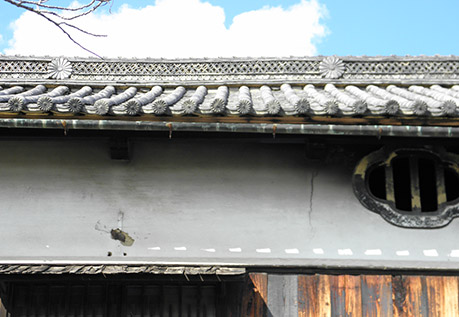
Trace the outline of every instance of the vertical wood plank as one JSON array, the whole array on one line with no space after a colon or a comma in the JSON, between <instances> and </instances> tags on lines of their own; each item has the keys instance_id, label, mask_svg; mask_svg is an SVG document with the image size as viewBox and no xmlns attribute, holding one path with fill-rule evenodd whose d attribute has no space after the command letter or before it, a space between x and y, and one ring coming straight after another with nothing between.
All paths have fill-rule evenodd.
<instances>
[{"instance_id":1,"label":"vertical wood plank","mask_svg":"<svg viewBox=\"0 0 459 317\"><path fill-rule=\"evenodd\" d=\"M331 316L331 303L329 275L302 275L298 277L298 316L303 317L326 317Z\"/></svg>"},{"instance_id":2,"label":"vertical wood plank","mask_svg":"<svg viewBox=\"0 0 459 317\"><path fill-rule=\"evenodd\" d=\"M146 316L160 316L161 312L161 287L157 285L147 285L145 289L145 293L144 294L145 296L146 308L145 310ZM115 314L116 310L109 309L108 311L110 312L107 316L111 316ZM110 300L110 304L112 304L112 300Z\"/></svg>"},{"instance_id":3,"label":"vertical wood plank","mask_svg":"<svg viewBox=\"0 0 459 317\"><path fill-rule=\"evenodd\" d=\"M458 277L454 276L443 276L444 293L445 293L443 306L444 316L459 316L459 301L458 286L459 288L458 281Z\"/></svg>"},{"instance_id":4,"label":"vertical wood plank","mask_svg":"<svg viewBox=\"0 0 459 317\"><path fill-rule=\"evenodd\" d=\"M284 290L284 276L276 274L268 274L268 299L267 306L268 310L267 315L268 317L279 316L284 316L285 303Z\"/></svg>"},{"instance_id":5,"label":"vertical wood plank","mask_svg":"<svg viewBox=\"0 0 459 317\"><path fill-rule=\"evenodd\" d=\"M392 286L393 308L393 317L400 317L407 316L407 291L404 279L402 276L394 276L392 279Z\"/></svg>"},{"instance_id":6,"label":"vertical wood plank","mask_svg":"<svg viewBox=\"0 0 459 317\"><path fill-rule=\"evenodd\" d=\"M318 275L298 275L298 316L301 317L318 316L319 312L318 303L318 282L319 278Z\"/></svg>"},{"instance_id":7,"label":"vertical wood plank","mask_svg":"<svg viewBox=\"0 0 459 317\"><path fill-rule=\"evenodd\" d=\"M330 286L331 312L332 316L345 316L345 275L338 275L336 276L329 276Z\"/></svg>"},{"instance_id":8,"label":"vertical wood plank","mask_svg":"<svg viewBox=\"0 0 459 317\"><path fill-rule=\"evenodd\" d=\"M200 295L201 299L199 305L199 314L196 315L199 316L216 316L218 315L216 309L217 309L216 304L217 299L216 296L216 291L214 286L200 286ZM230 317L231 315L232 314L228 314L224 316L226 316ZM228 297L237 297L235 296L231 296L232 294ZM233 305L236 306L238 305Z\"/></svg>"},{"instance_id":9,"label":"vertical wood plank","mask_svg":"<svg viewBox=\"0 0 459 317\"><path fill-rule=\"evenodd\" d=\"M268 279L268 300L267 304L269 317L274 316L298 316L298 280L297 275L289 275L269 274Z\"/></svg>"},{"instance_id":10,"label":"vertical wood plank","mask_svg":"<svg viewBox=\"0 0 459 317\"><path fill-rule=\"evenodd\" d=\"M421 276L404 276L402 280L406 290L406 298L405 302L406 308L406 316L427 316L428 311L427 308L427 294Z\"/></svg>"},{"instance_id":11,"label":"vertical wood plank","mask_svg":"<svg viewBox=\"0 0 459 317\"><path fill-rule=\"evenodd\" d=\"M197 317L200 306L198 305L199 295L197 286L181 286L181 315L184 316ZM144 315L140 313L138 317L142 317Z\"/></svg>"},{"instance_id":12,"label":"vertical wood plank","mask_svg":"<svg viewBox=\"0 0 459 317\"><path fill-rule=\"evenodd\" d=\"M180 316L180 288L177 286L166 285L163 289L163 296L164 294L163 303L163 307L162 316L172 317L176 317ZM126 313L122 315L127 317L127 310ZM123 308L128 306L127 305L123 305Z\"/></svg>"},{"instance_id":13,"label":"vertical wood plank","mask_svg":"<svg viewBox=\"0 0 459 317\"><path fill-rule=\"evenodd\" d=\"M453 276L429 276L425 277L417 276L406 276L393 279L394 316L459 316L458 289L458 278Z\"/></svg>"},{"instance_id":14,"label":"vertical wood plank","mask_svg":"<svg viewBox=\"0 0 459 317\"><path fill-rule=\"evenodd\" d=\"M244 292L242 304L242 316L259 317L266 316L267 312L267 308L266 303L267 303L268 279L268 275L265 273L249 273L248 278Z\"/></svg>"},{"instance_id":15,"label":"vertical wood plank","mask_svg":"<svg viewBox=\"0 0 459 317\"><path fill-rule=\"evenodd\" d=\"M443 279L438 276L425 276L425 286L427 291L427 295L428 309L429 316L443 316L441 313L443 297L445 295L443 291Z\"/></svg>"},{"instance_id":16,"label":"vertical wood plank","mask_svg":"<svg viewBox=\"0 0 459 317\"><path fill-rule=\"evenodd\" d=\"M331 316L331 307L330 280L328 275L319 275L318 288L318 316L322 317L326 317Z\"/></svg>"},{"instance_id":17,"label":"vertical wood plank","mask_svg":"<svg viewBox=\"0 0 459 317\"><path fill-rule=\"evenodd\" d=\"M358 317L362 316L362 305L361 282L361 276L356 276L346 275L345 278L345 316L354 317Z\"/></svg>"},{"instance_id":18,"label":"vertical wood plank","mask_svg":"<svg viewBox=\"0 0 459 317\"><path fill-rule=\"evenodd\" d=\"M363 316L393 316L392 297L392 293L391 276L385 275L369 275L365 276L362 276L362 312Z\"/></svg>"},{"instance_id":19,"label":"vertical wood plank","mask_svg":"<svg viewBox=\"0 0 459 317\"><path fill-rule=\"evenodd\" d=\"M441 276L425 276L425 283L427 292L428 304L428 310L429 316L458 316L459 312L458 305L458 284L457 277Z\"/></svg>"},{"instance_id":20,"label":"vertical wood plank","mask_svg":"<svg viewBox=\"0 0 459 317\"><path fill-rule=\"evenodd\" d=\"M243 316L242 310L243 308L241 302L244 303L244 291L246 287L243 283L233 282L223 282L220 290L221 292L217 299L218 300L217 305L218 311L216 315L218 316L233 317L238 317ZM160 315L152 315L156 317ZM206 316L212 316L211 314ZM202 304L207 304L203 302ZM205 314L200 314L203 316ZM203 291L203 295L205 294Z\"/></svg>"}]
</instances>

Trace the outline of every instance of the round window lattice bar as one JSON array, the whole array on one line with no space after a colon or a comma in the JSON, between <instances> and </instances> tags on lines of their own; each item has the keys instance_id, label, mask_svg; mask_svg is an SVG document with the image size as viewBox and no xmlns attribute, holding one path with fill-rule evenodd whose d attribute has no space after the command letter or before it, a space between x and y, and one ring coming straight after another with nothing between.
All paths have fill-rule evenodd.
<instances>
[{"instance_id":1,"label":"round window lattice bar","mask_svg":"<svg viewBox=\"0 0 459 317\"><path fill-rule=\"evenodd\" d=\"M447 152L443 149L411 148L405 148L395 149L383 148L366 156L357 164L353 176L353 185L355 195L366 208L381 215L385 220L397 226L409 228L437 228L445 226L455 217L459 216L459 155Z\"/></svg>"}]
</instances>

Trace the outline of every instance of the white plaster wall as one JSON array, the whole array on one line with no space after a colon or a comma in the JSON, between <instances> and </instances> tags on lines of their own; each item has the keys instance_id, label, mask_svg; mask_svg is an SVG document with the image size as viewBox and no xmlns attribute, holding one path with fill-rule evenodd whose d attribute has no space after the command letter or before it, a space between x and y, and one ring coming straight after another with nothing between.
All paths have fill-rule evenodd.
<instances>
[{"instance_id":1,"label":"white plaster wall","mask_svg":"<svg viewBox=\"0 0 459 317\"><path fill-rule=\"evenodd\" d=\"M101 140L79 140L71 139L49 140L35 139L31 140L0 140L0 263L44 262L87 263L109 262L152 263L208 263L254 265L290 265L313 266L454 268L459 265L459 220L453 220L446 228L431 230L405 229L396 227L384 221L380 216L365 209L354 196L351 184L352 169L345 164L306 160L304 146L297 144L266 144L253 142L174 140L134 140L131 162L110 160L107 141ZM129 248L110 238L110 229L120 228L136 240Z\"/></svg>"}]
</instances>

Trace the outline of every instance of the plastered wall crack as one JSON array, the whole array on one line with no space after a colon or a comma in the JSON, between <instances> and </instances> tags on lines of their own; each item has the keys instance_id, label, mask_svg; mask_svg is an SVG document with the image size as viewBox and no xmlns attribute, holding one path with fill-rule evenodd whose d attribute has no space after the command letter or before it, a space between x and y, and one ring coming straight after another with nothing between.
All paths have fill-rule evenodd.
<instances>
[{"instance_id":1,"label":"plastered wall crack","mask_svg":"<svg viewBox=\"0 0 459 317\"><path fill-rule=\"evenodd\" d=\"M312 229L312 217L311 219L313 209L313 205L314 187L314 181L318 174L318 171L316 170L314 171L313 171L311 175L310 186L310 194L309 203L308 218L309 224Z\"/></svg>"}]
</instances>

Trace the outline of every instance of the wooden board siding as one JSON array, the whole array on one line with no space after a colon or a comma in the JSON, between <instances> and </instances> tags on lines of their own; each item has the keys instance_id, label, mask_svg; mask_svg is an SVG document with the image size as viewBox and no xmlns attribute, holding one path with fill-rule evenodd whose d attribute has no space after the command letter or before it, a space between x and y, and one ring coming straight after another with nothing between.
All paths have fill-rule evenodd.
<instances>
[{"instance_id":1,"label":"wooden board siding","mask_svg":"<svg viewBox=\"0 0 459 317\"><path fill-rule=\"evenodd\" d=\"M333 316L354 317L365 316L398 317L425 316L452 317L459 316L459 281L457 276L370 275L350 275L258 273L248 273L242 281L203 283L187 281L160 282L152 280L112 281L76 281L56 279L52 281L46 281L42 279L16 282L5 282L2 297L8 313L0 307L0 316L28 317L49 316L151 317L155 316L170 317L176 316L203 317L219 316L232 317L246 316L251 317L329 317Z\"/></svg>"},{"instance_id":2,"label":"wooden board siding","mask_svg":"<svg viewBox=\"0 0 459 317\"><path fill-rule=\"evenodd\" d=\"M351 317L364 316L440 316L459 316L458 276L419 276L365 275L327 275L323 274L305 275L250 273L246 290L253 289L252 293L245 293L243 303L243 316L268 316L293 316L308 317L347 316Z\"/></svg>"},{"instance_id":3,"label":"wooden board siding","mask_svg":"<svg viewBox=\"0 0 459 317\"><path fill-rule=\"evenodd\" d=\"M219 286L215 285L200 285L195 283L156 285L148 283L136 284L101 282L83 284L79 282L60 282L45 284L43 282L31 283L10 283L6 304L7 314L4 308L0 309L0 317L32 317L47 316L62 317L66 316L97 317L179 317L186 316L190 317L211 316L241 316L233 308L237 308L239 303L233 304L231 308L224 303ZM231 297L231 284L226 289L225 297Z\"/></svg>"}]
</instances>

